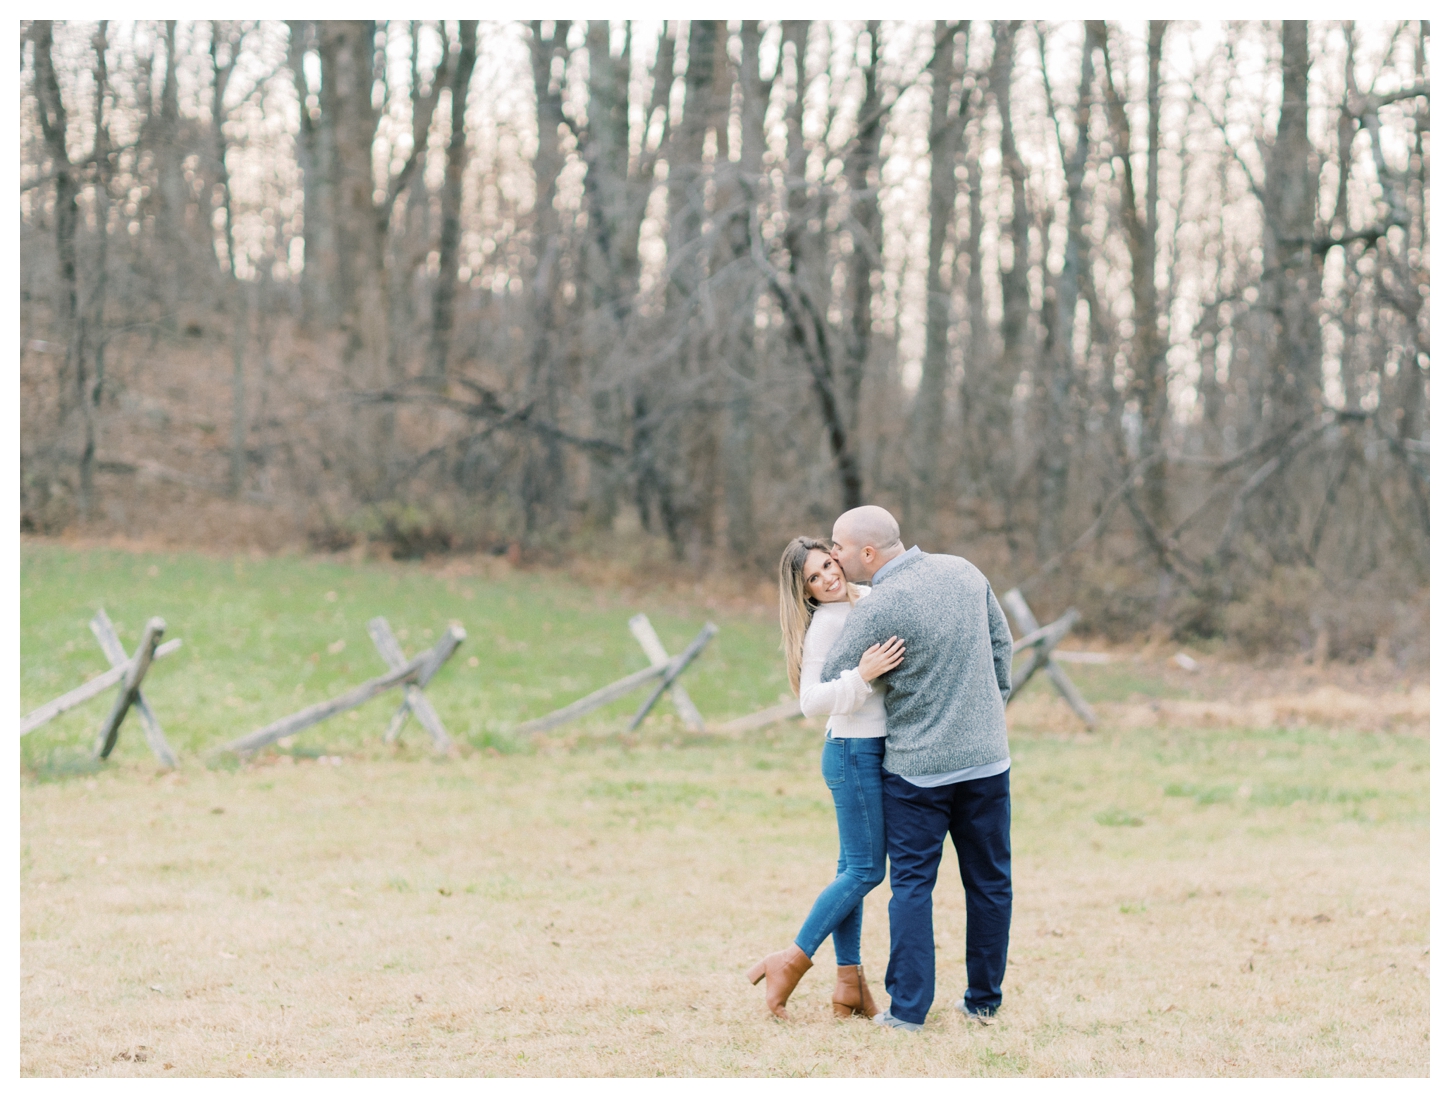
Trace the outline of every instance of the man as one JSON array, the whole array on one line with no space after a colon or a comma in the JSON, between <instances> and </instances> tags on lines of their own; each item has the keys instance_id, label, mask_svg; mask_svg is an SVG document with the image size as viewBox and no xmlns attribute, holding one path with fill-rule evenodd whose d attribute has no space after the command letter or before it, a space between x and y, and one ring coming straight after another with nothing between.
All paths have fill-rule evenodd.
<instances>
[{"instance_id":1,"label":"man","mask_svg":"<svg viewBox=\"0 0 1450 1098\"><path fill-rule=\"evenodd\" d=\"M1012 637L986 577L964 558L903 548L897 521L883 507L865 506L841 514L833 529L834 554L847 580L872 584L872 596L858 603L825 663L823 680L839 677L869 645L896 635L905 641L905 662L883 677L887 722L883 782L883 807L892 896L889 904L891 951L884 983L892 1004L876 1021L897 1028L919 1031L934 998L935 954L931 901L946 833L951 833L967 897L966 962L968 986L956 1009L986 1024L1000 1004L1011 914L1009 758L1004 706L1011 689Z\"/></svg>"}]
</instances>

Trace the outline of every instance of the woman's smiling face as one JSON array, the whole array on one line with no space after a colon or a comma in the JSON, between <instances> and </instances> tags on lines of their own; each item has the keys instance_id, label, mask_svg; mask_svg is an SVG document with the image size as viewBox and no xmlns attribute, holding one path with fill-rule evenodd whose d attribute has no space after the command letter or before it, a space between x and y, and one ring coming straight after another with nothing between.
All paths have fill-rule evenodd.
<instances>
[{"instance_id":1,"label":"woman's smiling face","mask_svg":"<svg viewBox=\"0 0 1450 1098\"><path fill-rule=\"evenodd\" d=\"M811 550L807 556L804 568L806 593L819 604L848 601L849 595L845 579L837 562L828 554L819 550Z\"/></svg>"}]
</instances>

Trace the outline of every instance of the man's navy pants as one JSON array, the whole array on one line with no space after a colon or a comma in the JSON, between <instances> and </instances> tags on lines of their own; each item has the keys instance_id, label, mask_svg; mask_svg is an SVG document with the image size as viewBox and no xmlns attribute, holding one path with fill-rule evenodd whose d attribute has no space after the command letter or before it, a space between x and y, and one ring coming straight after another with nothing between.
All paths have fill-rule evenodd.
<instances>
[{"instance_id":1,"label":"man's navy pants","mask_svg":"<svg viewBox=\"0 0 1450 1098\"><path fill-rule=\"evenodd\" d=\"M993 1014L1001 1002L1011 917L1010 826L1009 773L932 788L917 787L894 773L883 773L883 810L892 894L889 904L890 959L885 978L893 1017L911 1022L923 1022L933 1002L935 986L935 950L932 898L945 837L950 832L957 855L966 898L966 1006L972 1013Z\"/></svg>"}]
</instances>

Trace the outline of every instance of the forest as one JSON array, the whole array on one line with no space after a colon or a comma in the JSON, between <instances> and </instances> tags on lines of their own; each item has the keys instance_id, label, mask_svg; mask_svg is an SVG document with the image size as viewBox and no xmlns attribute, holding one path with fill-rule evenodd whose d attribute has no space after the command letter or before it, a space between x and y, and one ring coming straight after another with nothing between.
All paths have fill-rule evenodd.
<instances>
[{"instance_id":1,"label":"forest","mask_svg":"<svg viewBox=\"0 0 1450 1098\"><path fill-rule=\"evenodd\" d=\"M21 529L33 535L120 535L338 552L359 545L397 556L488 551L544 562L586 553L759 583L793 534L827 534L838 511L868 501L890 507L924 550L961 553L1050 612L1073 604L1099 633L1224 640L1245 651L1420 663L1429 654L1429 22L639 21L30 21L21 23L19 245Z\"/></svg>"}]
</instances>

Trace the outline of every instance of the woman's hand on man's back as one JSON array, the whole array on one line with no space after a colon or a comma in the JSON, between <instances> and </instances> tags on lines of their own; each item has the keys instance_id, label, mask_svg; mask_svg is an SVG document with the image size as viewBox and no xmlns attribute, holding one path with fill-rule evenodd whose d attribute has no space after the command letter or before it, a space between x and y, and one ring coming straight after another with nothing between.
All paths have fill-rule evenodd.
<instances>
[{"instance_id":1,"label":"woman's hand on man's back","mask_svg":"<svg viewBox=\"0 0 1450 1098\"><path fill-rule=\"evenodd\" d=\"M893 635L885 642L874 644L864 652L857 669L863 681L870 682L898 666L904 658L904 641Z\"/></svg>"}]
</instances>

